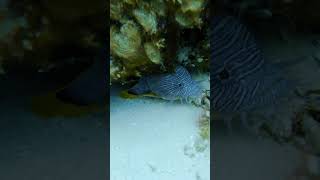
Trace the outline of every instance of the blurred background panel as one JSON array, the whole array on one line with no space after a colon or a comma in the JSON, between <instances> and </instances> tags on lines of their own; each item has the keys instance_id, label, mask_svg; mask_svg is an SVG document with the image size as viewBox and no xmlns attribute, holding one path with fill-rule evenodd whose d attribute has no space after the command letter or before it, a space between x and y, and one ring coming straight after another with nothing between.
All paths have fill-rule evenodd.
<instances>
[{"instance_id":1,"label":"blurred background panel","mask_svg":"<svg viewBox=\"0 0 320 180\"><path fill-rule=\"evenodd\" d=\"M2 172L0 178L3 179L106 179L108 175L109 156L108 115L108 51L106 45L108 41L106 24L109 18L106 14L108 3L104 1L35 1L29 0L21 1L9 0L0 2L0 114L1 133L0 138L1 146L0 155Z\"/></svg>"},{"instance_id":2,"label":"blurred background panel","mask_svg":"<svg viewBox=\"0 0 320 180\"><path fill-rule=\"evenodd\" d=\"M319 2L311 0L307 2L298 0L287 1L261 0L242 0L238 1L226 0L212 4L212 23L211 52L216 55L211 57L211 85L216 86L217 91L212 92L212 127L214 140L212 144L214 150L213 157L213 178L217 180L240 179L275 179L279 180L290 179L319 179L320 175L319 146L319 113L319 93L320 85L318 80L320 76L319 55L319 47L320 31L318 18L320 14L316 9L320 7ZM240 99L234 92L240 92L242 87L249 92L247 98ZM245 77L239 82L236 77ZM248 44L255 48L250 50ZM228 91L224 88L230 84ZM230 41L233 37L237 41ZM249 53L238 53L242 46L241 52ZM235 56L226 56L231 53ZM256 86L254 91L249 90ZM252 54L257 55L252 59ZM228 40L223 38L232 37ZM258 81L259 85L255 86Z\"/></svg>"}]
</instances>

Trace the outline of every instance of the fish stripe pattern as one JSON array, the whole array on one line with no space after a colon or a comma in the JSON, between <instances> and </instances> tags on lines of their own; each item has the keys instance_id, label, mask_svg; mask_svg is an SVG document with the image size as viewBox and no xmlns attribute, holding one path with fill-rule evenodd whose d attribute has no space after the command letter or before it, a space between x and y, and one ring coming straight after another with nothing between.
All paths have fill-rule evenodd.
<instances>
[{"instance_id":1,"label":"fish stripe pattern","mask_svg":"<svg viewBox=\"0 0 320 180\"><path fill-rule=\"evenodd\" d=\"M194 98L199 97L202 91L200 87L192 78L188 71L182 66L178 66L173 73L146 76L140 79L138 83L128 91L137 94L143 94L147 92L151 92L164 99L171 100Z\"/></svg>"},{"instance_id":2,"label":"fish stripe pattern","mask_svg":"<svg viewBox=\"0 0 320 180\"><path fill-rule=\"evenodd\" d=\"M211 79L210 83L211 93L211 100L214 111L223 112L239 112L249 110L268 103L274 103L280 95L281 90L285 90L286 82L281 76L280 70L271 65L267 64L262 55L262 53L254 37L249 31L247 27L241 23L236 18L229 16L216 16L212 19L210 37L211 49L210 66Z\"/></svg>"}]
</instances>

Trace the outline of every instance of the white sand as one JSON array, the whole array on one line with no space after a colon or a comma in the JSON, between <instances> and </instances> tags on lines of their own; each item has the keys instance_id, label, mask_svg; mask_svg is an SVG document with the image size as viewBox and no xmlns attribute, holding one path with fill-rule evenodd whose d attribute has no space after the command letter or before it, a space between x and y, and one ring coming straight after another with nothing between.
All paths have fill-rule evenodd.
<instances>
[{"instance_id":1,"label":"white sand","mask_svg":"<svg viewBox=\"0 0 320 180\"><path fill-rule=\"evenodd\" d=\"M118 91L113 91L111 98L110 144L111 148L110 156L111 170L111 180L193 180L197 179L205 180L209 180L210 176L210 172L209 163L210 165L209 147L203 152L196 152L193 147L193 143L197 142L198 132L197 121L200 116L201 110L191 105L177 103L173 103L151 99L145 99L125 100L118 97L116 93ZM194 157L190 156L194 153Z\"/></svg>"}]
</instances>

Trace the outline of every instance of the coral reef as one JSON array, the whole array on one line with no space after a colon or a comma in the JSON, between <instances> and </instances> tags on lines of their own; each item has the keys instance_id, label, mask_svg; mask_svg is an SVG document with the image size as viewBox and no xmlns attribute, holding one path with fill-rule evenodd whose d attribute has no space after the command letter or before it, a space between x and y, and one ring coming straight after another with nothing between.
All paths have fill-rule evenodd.
<instances>
[{"instance_id":1,"label":"coral reef","mask_svg":"<svg viewBox=\"0 0 320 180\"><path fill-rule=\"evenodd\" d=\"M184 0L174 1L156 0L152 1L140 0L135 1L127 0L115 1L117 0L111 0L110 5L110 16L111 20L110 31L110 50L112 58L110 58L110 78L111 82L127 83L142 76L157 72L172 71L177 64L189 65L190 67L204 64L208 65L208 58L205 58L208 53L203 53L209 49L202 48L206 41L206 27L202 22L206 20L205 13L205 8L208 1L202 0ZM190 42L187 35L196 30L201 33L200 38L193 39L194 42ZM182 52L178 49L187 47L190 47L192 50L190 55L177 55ZM185 56L184 63L177 58ZM193 61L196 63L191 63Z\"/></svg>"},{"instance_id":2,"label":"coral reef","mask_svg":"<svg viewBox=\"0 0 320 180\"><path fill-rule=\"evenodd\" d=\"M178 1L179 6L178 10L175 13L175 20L182 26L186 27L201 26L202 22L203 22L201 18L201 12L202 12L204 8L203 4L205 3L205 0L182 0Z\"/></svg>"}]
</instances>

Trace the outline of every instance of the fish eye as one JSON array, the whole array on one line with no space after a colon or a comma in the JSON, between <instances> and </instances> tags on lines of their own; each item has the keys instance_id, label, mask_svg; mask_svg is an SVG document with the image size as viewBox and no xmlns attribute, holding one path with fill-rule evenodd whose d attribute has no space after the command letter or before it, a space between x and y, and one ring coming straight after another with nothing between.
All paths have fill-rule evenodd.
<instances>
[{"instance_id":1,"label":"fish eye","mask_svg":"<svg viewBox=\"0 0 320 180\"><path fill-rule=\"evenodd\" d=\"M230 77L229 72L225 69L223 69L218 75L221 80L225 80L229 78Z\"/></svg>"},{"instance_id":2,"label":"fish eye","mask_svg":"<svg viewBox=\"0 0 320 180\"><path fill-rule=\"evenodd\" d=\"M177 84L179 85L177 86L182 87L182 84L180 83Z\"/></svg>"}]
</instances>

